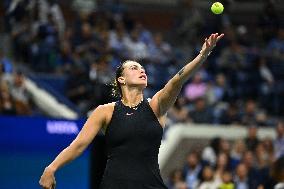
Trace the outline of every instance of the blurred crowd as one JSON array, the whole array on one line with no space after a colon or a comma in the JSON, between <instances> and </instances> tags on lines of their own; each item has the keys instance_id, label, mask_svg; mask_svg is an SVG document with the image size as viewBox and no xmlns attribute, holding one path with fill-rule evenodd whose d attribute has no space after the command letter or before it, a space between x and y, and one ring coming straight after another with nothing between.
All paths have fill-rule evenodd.
<instances>
[{"instance_id":1,"label":"blurred crowd","mask_svg":"<svg viewBox=\"0 0 284 189\"><path fill-rule=\"evenodd\" d=\"M31 94L28 91L26 87L24 74L20 72L13 72L13 68L12 64L10 60L4 56L2 52L0 52L0 59L2 63L1 65L0 63L0 114L5 115L23 115L21 116L26 115L25 116L29 115L36 114Z\"/></svg>"},{"instance_id":2,"label":"blurred crowd","mask_svg":"<svg viewBox=\"0 0 284 189\"><path fill-rule=\"evenodd\" d=\"M114 99L110 95L110 84L112 80L117 66L126 59L136 60L145 66L148 77L148 87L145 93L145 97L150 97L166 83L182 66L198 54L204 38L213 32L225 32L225 37L218 45L200 70L185 85L173 108L168 113L169 123L184 122L224 124L261 125L261 126L274 125L279 117L283 115L284 93L284 31L273 3L265 3L259 17L259 21L253 25L248 26L235 24L229 11L220 16L208 16L201 10L195 7L192 0L184 0L177 8L176 18L170 31L161 30L157 31L150 30L138 20L130 18L127 6L117 1L98 1L99 10L90 11L77 9L72 12L73 18L68 20L64 16L64 11L57 0L24 0L18 1L10 0L5 2L5 32L10 34L12 42L13 56L16 62L22 62L35 72L67 76L67 80L64 95L77 105L83 114L100 104L108 102Z\"/></svg>"},{"instance_id":3,"label":"blurred crowd","mask_svg":"<svg viewBox=\"0 0 284 189\"><path fill-rule=\"evenodd\" d=\"M246 138L233 141L218 137L211 140L210 144L200 151L196 150L191 150L187 155L184 167L172 171L167 182L169 189L241 189L272 189L278 183L280 189L281 183L283 189L284 173L284 122L279 122L276 129L277 135L276 139L266 138L260 140L257 136L257 127L252 127L248 128L248 133Z\"/></svg>"}]
</instances>

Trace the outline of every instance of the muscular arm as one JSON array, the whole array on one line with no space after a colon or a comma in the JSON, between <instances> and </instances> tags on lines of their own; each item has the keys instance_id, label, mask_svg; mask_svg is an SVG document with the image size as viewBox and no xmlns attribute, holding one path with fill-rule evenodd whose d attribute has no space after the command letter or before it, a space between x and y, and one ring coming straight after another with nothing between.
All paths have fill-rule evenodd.
<instances>
[{"instance_id":1,"label":"muscular arm","mask_svg":"<svg viewBox=\"0 0 284 189\"><path fill-rule=\"evenodd\" d=\"M61 167L69 162L73 160L81 154L91 142L97 134L100 129L107 124L109 120L111 114L109 113L113 111L114 103L103 105L96 108L86 122L78 135L72 143L60 153L50 165L46 167L40 179L39 183L44 189L48 189L55 188L56 183L54 173Z\"/></svg>"},{"instance_id":2,"label":"muscular arm","mask_svg":"<svg viewBox=\"0 0 284 189\"><path fill-rule=\"evenodd\" d=\"M202 64L207 58L211 51L214 47L215 46L217 41L221 39L224 35L213 34L208 38L210 39L205 39L202 49L197 57L196 57L190 62L185 65L174 77L170 79L163 89L162 89L154 95L151 102L154 110L158 116L158 117L163 116L174 103L177 97L180 92L183 85L189 78Z\"/></svg>"},{"instance_id":3,"label":"muscular arm","mask_svg":"<svg viewBox=\"0 0 284 189\"><path fill-rule=\"evenodd\" d=\"M48 167L48 168L54 172L64 165L73 160L81 154L86 148L94 138L97 134L98 132L104 124L105 120L105 107L103 106L99 106L93 111L91 115L86 122L80 132L71 144L60 153L55 159Z\"/></svg>"}]
</instances>

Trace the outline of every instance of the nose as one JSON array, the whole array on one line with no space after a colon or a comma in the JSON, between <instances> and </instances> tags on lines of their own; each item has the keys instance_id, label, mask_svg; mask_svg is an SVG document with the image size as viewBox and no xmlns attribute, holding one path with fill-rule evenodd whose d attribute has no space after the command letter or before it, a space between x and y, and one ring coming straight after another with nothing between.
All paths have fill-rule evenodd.
<instances>
[{"instance_id":1,"label":"nose","mask_svg":"<svg viewBox=\"0 0 284 189\"><path fill-rule=\"evenodd\" d=\"M143 68L139 69L142 71L139 72L144 73L145 73L145 69Z\"/></svg>"}]
</instances>

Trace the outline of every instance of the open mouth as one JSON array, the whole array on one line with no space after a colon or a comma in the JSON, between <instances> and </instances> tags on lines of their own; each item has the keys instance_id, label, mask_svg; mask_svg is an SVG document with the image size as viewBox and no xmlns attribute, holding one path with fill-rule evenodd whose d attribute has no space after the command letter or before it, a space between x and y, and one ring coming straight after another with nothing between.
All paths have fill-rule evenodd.
<instances>
[{"instance_id":1,"label":"open mouth","mask_svg":"<svg viewBox=\"0 0 284 189\"><path fill-rule=\"evenodd\" d=\"M145 80L146 80L147 76L145 75L143 75L138 78Z\"/></svg>"}]
</instances>

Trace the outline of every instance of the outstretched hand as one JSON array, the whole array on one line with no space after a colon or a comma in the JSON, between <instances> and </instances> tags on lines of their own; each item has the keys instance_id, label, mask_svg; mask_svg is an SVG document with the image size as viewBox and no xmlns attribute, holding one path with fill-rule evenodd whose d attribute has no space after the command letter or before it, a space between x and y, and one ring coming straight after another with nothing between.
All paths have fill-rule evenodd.
<instances>
[{"instance_id":1,"label":"outstretched hand","mask_svg":"<svg viewBox=\"0 0 284 189\"><path fill-rule=\"evenodd\" d=\"M220 35L217 33L213 34L211 34L209 38L206 38L204 43L200 52L201 55L208 56L216 45L216 44L224 35L225 34L220 34Z\"/></svg>"}]
</instances>

